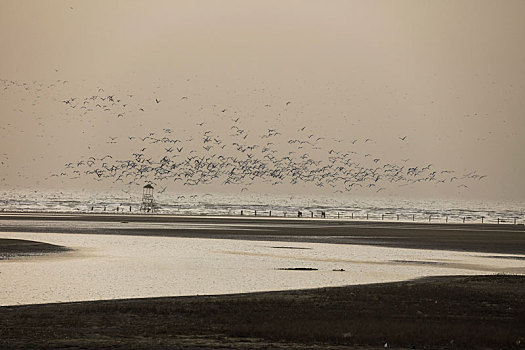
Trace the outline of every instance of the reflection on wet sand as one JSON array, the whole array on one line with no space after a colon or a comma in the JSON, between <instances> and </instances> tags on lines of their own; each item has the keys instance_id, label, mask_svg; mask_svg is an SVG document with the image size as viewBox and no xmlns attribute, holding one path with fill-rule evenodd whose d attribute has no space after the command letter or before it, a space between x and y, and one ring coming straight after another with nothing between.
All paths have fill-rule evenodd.
<instances>
[{"instance_id":1,"label":"reflection on wet sand","mask_svg":"<svg viewBox=\"0 0 525 350\"><path fill-rule=\"evenodd\" d=\"M0 305L41 303L143 297L237 293L261 291L297 289L406 280L420 277L437 275L495 273L525 273L525 263L518 259L499 259L500 255L436 250L406 249L360 245L315 243L285 244L281 245L262 241L148 236L71 234L14 232L10 233L4 232L2 238L26 239L73 248L74 251L46 256L16 259L0 262L0 271L5 287L0 298ZM307 273L300 273L305 269L312 269Z\"/></svg>"}]
</instances>

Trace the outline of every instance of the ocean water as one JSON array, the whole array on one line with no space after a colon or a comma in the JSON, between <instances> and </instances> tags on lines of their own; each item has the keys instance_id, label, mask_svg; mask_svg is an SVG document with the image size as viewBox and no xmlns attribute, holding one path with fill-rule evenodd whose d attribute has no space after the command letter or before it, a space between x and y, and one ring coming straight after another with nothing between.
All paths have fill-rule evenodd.
<instances>
[{"instance_id":1,"label":"ocean water","mask_svg":"<svg viewBox=\"0 0 525 350\"><path fill-rule=\"evenodd\" d=\"M294 217L301 211L304 218L321 216L321 212L325 212L326 218L338 218L344 220L396 221L471 223L525 224L525 201L487 201L402 199L390 197L386 198L347 197L294 195L244 194L213 194L209 193L181 194L160 193L155 195L155 199L159 206L157 212L161 214L198 215L230 215ZM113 213L140 213L141 194L113 193L94 193L83 191L74 192L18 191L2 191L0 198L0 211L33 212L32 211L74 213L84 212Z\"/></svg>"},{"instance_id":2,"label":"ocean water","mask_svg":"<svg viewBox=\"0 0 525 350\"><path fill-rule=\"evenodd\" d=\"M0 278L2 285L0 296L0 305L12 305L109 299L235 293L310 288L407 280L424 276L507 273L525 274L525 256L431 250L420 250L357 245L344 245L317 243L300 243L160 237L75 234L1 232L0 237L35 240L69 247L75 250L70 252L40 256L29 256L0 261ZM313 269L309 271L291 270L295 268Z\"/></svg>"}]
</instances>

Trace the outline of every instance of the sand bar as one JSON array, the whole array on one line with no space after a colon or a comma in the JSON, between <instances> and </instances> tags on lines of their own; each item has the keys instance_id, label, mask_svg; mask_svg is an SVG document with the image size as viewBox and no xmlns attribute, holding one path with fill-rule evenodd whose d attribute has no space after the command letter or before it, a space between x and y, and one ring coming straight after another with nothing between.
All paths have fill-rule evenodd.
<instances>
[{"instance_id":1,"label":"sand bar","mask_svg":"<svg viewBox=\"0 0 525 350\"><path fill-rule=\"evenodd\" d=\"M376 245L389 247L487 252L509 254L525 254L525 225L495 224L451 224L376 222L301 218L239 217L185 216L161 215L70 214L28 213L20 214L2 213L0 217L0 232L40 232L102 234L227 239L270 241Z\"/></svg>"}]
</instances>

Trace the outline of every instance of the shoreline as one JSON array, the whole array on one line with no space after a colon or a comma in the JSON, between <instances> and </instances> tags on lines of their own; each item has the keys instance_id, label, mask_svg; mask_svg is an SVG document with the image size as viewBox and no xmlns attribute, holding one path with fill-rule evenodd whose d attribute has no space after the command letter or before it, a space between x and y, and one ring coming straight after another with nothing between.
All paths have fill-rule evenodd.
<instances>
[{"instance_id":1,"label":"shoreline","mask_svg":"<svg viewBox=\"0 0 525 350\"><path fill-rule=\"evenodd\" d=\"M16 215L0 213L0 232L41 232L54 233L126 235L246 240L343 244L371 245L401 248L461 251L507 254L525 254L525 225L481 224L455 224L354 221L311 218L237 217L143 215L107 214L53 214L45 213Z\"/></svg>"},{"instance_id":2,"label":"shoreline","mask_svg":"<svg viewBox=\"0 0 525 350\"><path fill-rule=\"evenodd\" d=\"M194 217L237 218L275 219L294 220L317 219L337 221L352 221L398 223L424 223L451 224L512 225L525 225L522 213L513 215L507 214L492 216L477 216L474 212L470 214L445 214L436 212L432 213L399 213L375 211L367 212L357 212L339 211L332 209L328 213L321 208L315 209L309 208L296 211L282 211L267 209L238 209L227 212L222 211L216 212L166 211L152 212L148 213L143 211L128 211L121 207L117 207L123 209L119 211L114 208L107 210L56 210L34 209L21 210L13 209L0 209L0 215L40 215L63 215L120 216L143 217Z\"/></svg>"},{"instance_id":3,"label":"shoreline","mask_svg":"<svg viewBox=\"0 0 525 350\"><path fill-rule=\"evenodd\" d=\"M306 222L311 221L334 222L373 223L379 224L382 223L386 224L443 225L451 226L454 225L464 226L468 225L481 226L525 226L525 224L518 222L514 223L514 219L518 220L518 217L502 217L499 224L495 222L475 222L471 221L461 222L451 221L447 222L443 221L432 221L418 219L417 221L403 219L399 220L394 220L389 216L385 216L386 219L359 217L352 218L348 217L332 217L306 216L298 217L293 215L289 216L251 215L229 214L184 214L170 213L118 212L62 211L5 211L0 211L0 219L4 219L11 218L16 219L33 218L38 217L42 219L62 218L66 220L78 219L85 217L94 218L98 220L116 220L116 218L132 218L137 221L162 221L185 220L199 219L226 220L266 220L297 221ZM433 218L437 220L437 216Z\"/></svg>"}]
</instances>

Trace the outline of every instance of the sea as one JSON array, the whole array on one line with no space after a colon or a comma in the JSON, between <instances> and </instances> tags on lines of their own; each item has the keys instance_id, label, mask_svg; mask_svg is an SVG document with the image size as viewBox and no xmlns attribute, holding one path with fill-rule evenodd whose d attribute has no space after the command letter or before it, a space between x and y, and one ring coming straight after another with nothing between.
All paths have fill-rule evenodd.
<instances>
[{"instance_id":1,"label":"sea","mask_svg":"<svg viewBox=\"0 0 525 350\"><path fill-rule=\"evenodd\" d=\"M449 223L478 223L525 224L525 201L406 199L395 197L380 198L376 197L345 197L314 195L299 195L198 193L186 194L159 193L154 195L157 214L208 216L257 216L319 218L353 220ZM144 214L141 210L142 193L70 191L0 190L0 212L94 213Z\"/></svg>"}]
</instances>

